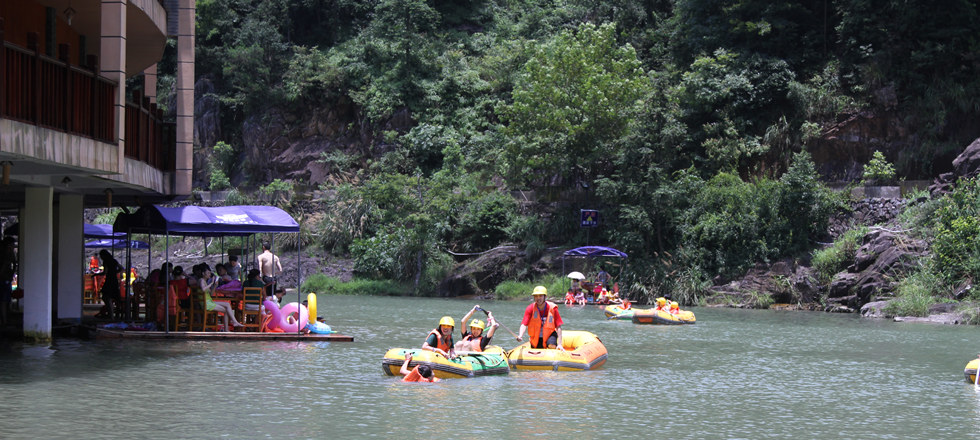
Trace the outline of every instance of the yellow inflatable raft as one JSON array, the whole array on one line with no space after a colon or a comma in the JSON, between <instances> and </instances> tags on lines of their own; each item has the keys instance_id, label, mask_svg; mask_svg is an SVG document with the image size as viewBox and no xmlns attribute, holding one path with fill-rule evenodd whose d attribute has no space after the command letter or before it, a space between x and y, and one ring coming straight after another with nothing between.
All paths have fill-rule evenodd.
<instances>
[{"instance_id":1,"label":"yellow inflatable raft","mask_svg":"<svg viewBox=\"0 0 980 440\"><path fill-rule=\"evenodd\" d=\"M634 309L632 319L633 323L638 324L652 324L667 325L694 324L696 319L693 313L689 311L682 310L675 315L663 310L647 309Z\"/></svg>"},{"instance_id":2,"label":"yellow inflatable raft","mask_svg":"<svg viewBox=\"0 0 980 440\"><path fill-rule=\"evenodd\" d=\"M565 371L576 371L596 369L605 363L607 359L607 350L597 336L587 331L563 331L563 347L567 350L563 352L557 349L547 349L531 348L529 342L518 346L507 353L507 358L510 364L511 368L519 370L542 370Z\"/></svg>"},{"instance_id":3,"label":"yellow inflatable raft","mask_svg":"<svg viewBox=\"0 0 980 440\"><path fill-rule=\"evenodd\" d=\"M967 382L974 384L976 383L976 377L978 366L980 366L980 359L972 359L965 367L964 372L964 376Z\"/></svg>"},{"instance_id":4,"label":"yellow inflatable raft","mask_svg":"<svg viewBox=\"0 0 980 440\"><path fill-rule=\"evenodd\" d=\"M382 359L382 367L385 374L395 376L399 375L400 368L404 362L406 353L412 353L413 358L409 365L409 369L421 364L429 365L435 375L440 378L463 378L488 375L504 375L509 374L509 365L501 347L490 345L485 352L465 352L455 359L448 359L437 353L419 348L415 349L393 348L388 350Z\"/></svg>"}]
</instances>

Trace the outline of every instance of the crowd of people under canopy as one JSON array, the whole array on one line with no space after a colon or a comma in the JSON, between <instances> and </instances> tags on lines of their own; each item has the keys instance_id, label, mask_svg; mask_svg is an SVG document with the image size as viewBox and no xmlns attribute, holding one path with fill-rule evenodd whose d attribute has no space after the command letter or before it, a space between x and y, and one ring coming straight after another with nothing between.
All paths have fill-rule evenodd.
<instances>
[{"instance_id":1,"label":"crowd of people under canopy","mask_svg":"<svg viewBox=\"0 0 980 440\"><path fill-rule=\"evenodd\" d=\"M266 300L278 305L286 291L276 285L276 277L283 271L279 257L272 253L269 244L262 244L263 252L256 257L256 267L243 274L243 268L237 255L230 255L227 262L215 264L214 269L206 261L195 265L188 271L182 266L166 262L158 269L154 269L143 279L139 281L134 267L130 269L128 276L124 276L124 268L108 250L102 250L89 261L88 273L103 281L98 283L96 289L100 294L104 305L98 316L113 319L125 320L130 314L125 289L125 282L141 282L148 298L152 297L154 301L147 301L146 321L155 322L162 328L166 316L175 316L180 308L189 309L193 297L192 292L200 292L199 303L204 310L218 312L224 317L223 329L227 331L245 326L236 318L235 308L230 302L241 300L243 288L262 288L265 294L261 305L245 304L245 310L259 310L265 315L264 305ZM105 280L117 280L120 282L105 282ZM165 298L166 292L171 297ZM170 307L168 315L167 303Z\"/></svg>"}]
</instances>

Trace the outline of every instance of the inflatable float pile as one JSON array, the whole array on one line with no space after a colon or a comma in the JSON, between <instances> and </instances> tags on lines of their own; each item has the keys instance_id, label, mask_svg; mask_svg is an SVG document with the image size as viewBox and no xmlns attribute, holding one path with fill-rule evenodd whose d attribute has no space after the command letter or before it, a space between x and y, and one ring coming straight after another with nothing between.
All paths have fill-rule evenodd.
<instances>
[{"instance_id":1,"label":"inflatable float pile","mask_svg":"<svg viewBox=\"0 0 980 440\"><path fill-rule=\"evenodd\" d=\"M631 318L634 324L647 324L668 325L693 324L697 321L692 311L681 310L676 315L664 310L648 309L635 309Z\"/></svg>"},{"instance_id":2,"label":"inflatable float pile","mask_svg":"<svg viewBox=\"0 0 980 440\"><path fill-rule=\"evenodd\" d=\"M308 330L312 333L323 334L334 333L329 325L317 321L317 305L315 293L309 293L307 300L308 307L294 302L283 305L281 309L274 302L267 300L262 303L268 314L260 326L260 332L287 333L295 333L302 329Z\"/></svg>"},{"instance_id":3,"label":"inflatable float pile","mask_svg":"<svg viewBox=\"0 0 980 440\"><path fill-rule=\"evenodd\" d=\"M590 332L584 331L563 331L563 347L567 350L531 348L529 342L518 346L506 354L511 368L522 370L578 371L595 369L604 364L607 359L607 350L597 336Z\"/></svg>"},{"instance_id":4,"label":"inflatable float pile","mask_svg":"<svg viewBox=\"0 0 980 440\"><path fill-rule=\"evenodd\" d=\"M385 374L393 376L397 376L404 361L406 353L412 353L412 360L409 365L410 370L417 365L424 364L430 366L436 376L441 379L450 378L463 378L492 375L504 375L509 374L509 366L501 347L490 345L485 352L466 352L454 359L448 359L440 354L431 351L419 349L391 348L385 354L382 361L382 367Z\"/></svg>"}]
</instances>

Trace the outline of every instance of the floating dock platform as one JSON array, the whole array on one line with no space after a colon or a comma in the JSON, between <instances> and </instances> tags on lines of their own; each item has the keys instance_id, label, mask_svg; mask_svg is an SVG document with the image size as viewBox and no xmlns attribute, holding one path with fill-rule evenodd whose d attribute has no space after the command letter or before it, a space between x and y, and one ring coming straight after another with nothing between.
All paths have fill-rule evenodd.
<instances>
[{"instance_id":1,"label":"floating dock platform","mask_svg":"<svg viewBox=\"0 0 980 440\"><path fill-rule=\"evenodd\" d=\"M137 339L150 340L207 340L211 341L234 340L273 341L321 341L352 342L354 337L338 334L321 334L273 333L245 332L212 332L174 331L169 332L157 331L129 331L117 329L111 329L97 328L96 333L97 338Z\"/></svg>"}]
</instances>

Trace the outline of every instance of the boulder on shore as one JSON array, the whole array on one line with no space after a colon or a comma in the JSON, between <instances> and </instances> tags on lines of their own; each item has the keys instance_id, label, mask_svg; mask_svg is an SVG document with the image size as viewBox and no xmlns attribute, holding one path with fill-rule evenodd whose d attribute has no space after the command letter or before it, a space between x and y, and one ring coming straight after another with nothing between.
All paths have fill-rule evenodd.
<instances>
[{"instance_id":1,"label":"boulder on shore","mask_svg":"<svg viewBox=\"0 0 980 440\"><path fill-rule=\"evenodd\" d=\"M843 306L856 310L861 309L864 305L879 299L893 296L895 281L918 267L918 263L927 253L926 243L880 227L871 229L864 237L862 246L858 249L853 264L848 267L846 272L841 272L835 276L828 290L828 308Z\"/></svg>"}]
</instances>

